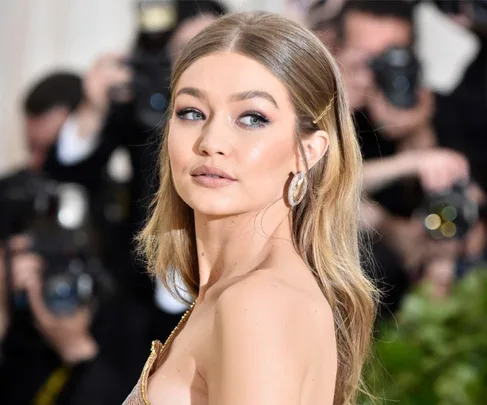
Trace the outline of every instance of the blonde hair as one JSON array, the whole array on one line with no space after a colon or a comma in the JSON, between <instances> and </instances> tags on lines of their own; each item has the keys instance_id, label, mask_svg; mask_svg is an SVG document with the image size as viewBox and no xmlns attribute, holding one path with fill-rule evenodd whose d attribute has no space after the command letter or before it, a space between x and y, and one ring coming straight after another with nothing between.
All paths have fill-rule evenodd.
<instances>
[{"instance_id":1,"label":"blonde hair","mask_svg":"<svg viewBox=\"0 0 487 405\"><path fill-rule=\"evenodd\" d=\"M295 247L314 274L334 313L338 356L338 365L334 405L351 405L356 403L357 394L361 387L361 372L369 350L376 309L375 288L364 275L360 264L358 226L358 213L361 200L362 158L337 65L328 50L310 31L280 16L263 12L230 14L221 18L204 30L187 45L174 68L171 85L174 90L183 72L199 58L220 51L236 52L258 61L276 76L286 87L296 112L296 136L302 153L301 139L320 129L327 131L330 138L330 145L326 156L308 171L308 192L303 200L292 212L293 235ZM180 277L191 296L197 297L199 281L193 210L178 196L173 183L167 150L167 140L164 139L161 155L161 183L153 204L153 213L138 238L139 245L147 261L149 271L158 275L168 288L173 288L176 275Z\"/></svg>"}]
</instances>

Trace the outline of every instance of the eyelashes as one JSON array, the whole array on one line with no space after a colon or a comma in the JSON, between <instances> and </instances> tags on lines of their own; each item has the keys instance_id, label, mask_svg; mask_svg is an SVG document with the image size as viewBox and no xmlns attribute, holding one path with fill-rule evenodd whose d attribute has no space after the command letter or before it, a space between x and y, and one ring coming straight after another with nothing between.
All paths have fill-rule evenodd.
<instances>
[{"instance_id":1,"label":"eyelashes","mask_svg":"<svg viewBox=\"0 0 487 405\"><path fill-rule=\"evenodd\" d=\"M193 121L202 120L206 119L206 116L201 112L195 109L190 108L186 108L184 109L176 111L176 115L179 119L189 121Z\"/></svg>"},{"instance_id":2,"label":"eyelashes","mask_svg":"<svg viewBox=\"0 0 487 405\"><path fill-rule=\"evenodd\" d=\"M262 114L255 111L250 111L245 113L239 118L238 122L242 123L243 125L248 127L251 128L259 128L264 127L271 122L263 115Z\"/></svg>"},{"instance_id":3,"label":"eyelashes","mask_svg":"<svg viewBox=\"0 0 487 405\"><path fill-rule=\"evenodd\" d=\"M242 127L249 129L260 128L264 127L270 123L269 119L268 119L262 114L256 111L248 111L239 116L237 124ZM187 121L203 121L207 119L206 115L202 112L196 109L192 108L185 108L176 111L176 115L180 120Z\"/></svg>"}]
</instances>

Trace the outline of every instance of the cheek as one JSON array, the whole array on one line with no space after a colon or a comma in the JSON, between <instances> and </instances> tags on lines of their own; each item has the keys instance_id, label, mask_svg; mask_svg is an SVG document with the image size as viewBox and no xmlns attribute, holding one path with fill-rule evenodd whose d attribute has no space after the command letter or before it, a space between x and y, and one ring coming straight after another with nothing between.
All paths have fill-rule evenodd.
<instances>
[{"instance_id":1,"label":"cheek","mask_svg":"<svg viewBox=\"0 0 487 405\"><path fill-rule=\"evenodd\" d=\"M247 151L246 158L247 167L251 170L253 175L262 176L276 182L281 176L284 182L286 177L292 168L294 153L294 142L292 140L284 140L280 136L278 142L273 139L265 139L252 145Z\"/></svg>"},{"instance_id":2,"label":"cheek","mask_svg":"<svg viewBox=\"0 0 487 405\"><path fill-rule=\"evenodd\" d=\"M50 143L56 136L56 127L49 123L44 122L38 124L36 128L31 130L29 133L31 140L40 145L46 145Z\"/></svg>"},{"instance_id":3,"label":"cheek","mask_svg":"<svg viewBox=\"0 0 487 405\"><path fill-rule=\"evenodd\" d=\"M170 131L168 134L168 156L170 160L171 168L173 175L177 175L188 170L187 168L188 166L192 151L190 145L188 145L184 142L179 141Z\"/></svg>"},{"instance_id":4,"label":"cheek","mask_svg":"<svg viewBox=\"0 0 487 405\"><path fill-rule=\"evenodd\" d=\"M274 142L270 143L264 142L256 144L251 148L248 151L246 164L241 166L248 168L248 172L243 174L242 179L244 179L243 188L246 197L252 199L259 205L265 205L281 197L287 180L292 169L294 154L291 142L282 142L282 138L278 144Z\"/></svg>"}]
</instances>

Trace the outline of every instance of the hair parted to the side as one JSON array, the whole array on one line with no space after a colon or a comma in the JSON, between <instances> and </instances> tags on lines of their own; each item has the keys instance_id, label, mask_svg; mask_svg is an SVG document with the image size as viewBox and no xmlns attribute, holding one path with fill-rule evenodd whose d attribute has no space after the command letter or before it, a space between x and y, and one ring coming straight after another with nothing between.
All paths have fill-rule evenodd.
<instances>
[{"instance_id":1,"label":"hair parted to the side","mask_svg":"<svg viewBox=\"0 0 487 405\"><path fill-rule=\"evenodd\" d=\"M230 14L213 23L190 42L175 65L171 85L173 90L183 72L195 61L212 53L229 51L241 54L260 62L286 86L296 112L296 142L302 151L301 139L319 129L327 131L331 140L326 157L308 171L308 191L305 198L292 212L293 235L295 246L315 276L334 313L338 355L338 365L334 405L355 405L358 391L362 391L361 372L369 351L376 308L376 290L361 269L359 253L358 214L361 200L362 158L337 65L325 46L308 30L278 15L262 12ZM174 276L179 275L192 297L197 297L199 281L193 212L178 195L173 184L166 138L161 151L161 183L152 207L152 215L138 238L140 248L147 260L150 272L158 275L169 288L173 288ZM313 124L331 100L333 104L328 113Z\"/></svg>"}]
</instances>

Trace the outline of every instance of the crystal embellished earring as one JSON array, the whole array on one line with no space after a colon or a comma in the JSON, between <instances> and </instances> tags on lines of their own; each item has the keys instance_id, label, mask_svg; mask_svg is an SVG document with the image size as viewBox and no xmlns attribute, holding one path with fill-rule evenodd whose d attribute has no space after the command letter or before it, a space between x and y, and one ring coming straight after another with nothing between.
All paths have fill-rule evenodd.
<instances>
[{"instance_id":1,"label":"crystal embellished earring","mask_svg":"<svg viewBox=\"0 0 487 405\"><path fill-rule=\"evenodd\" d=\"M307 186L308 184L306 174L300 171L293 176L293 177L289 185L287 198L290 206L294 207L300 203L303 199L307 191Z\"/></svg>"}]
</instances>

